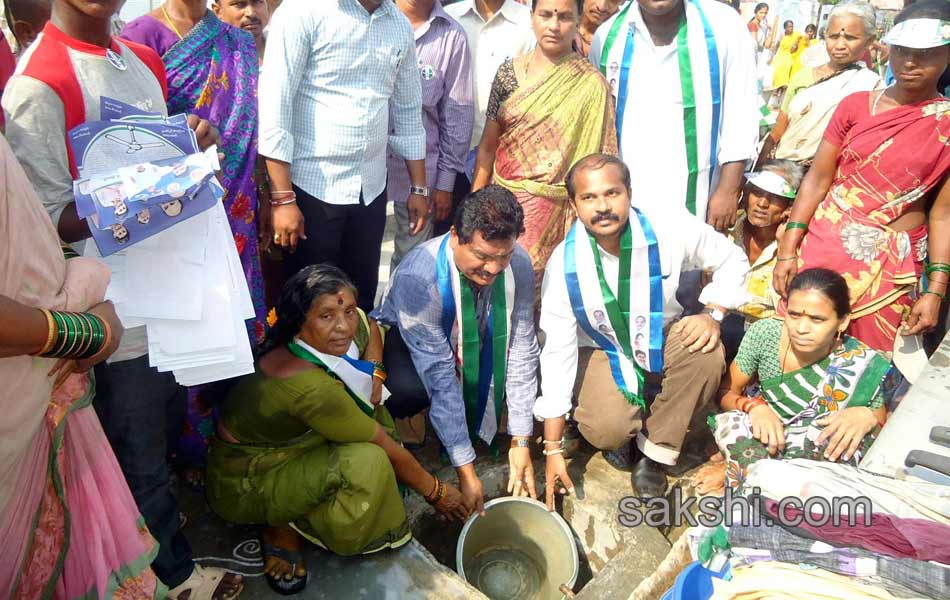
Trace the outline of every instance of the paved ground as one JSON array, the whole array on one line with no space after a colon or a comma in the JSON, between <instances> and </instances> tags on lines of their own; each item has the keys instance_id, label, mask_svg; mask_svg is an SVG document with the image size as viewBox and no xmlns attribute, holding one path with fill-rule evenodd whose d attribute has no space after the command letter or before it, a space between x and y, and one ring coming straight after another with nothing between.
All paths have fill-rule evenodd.
<instances>
[{"instance_id":1,"label":"paved ground","mask_svg":"<svg viewBox=\"0 0 950 600\"><path fill-rule=\"evenodd\" d=\"M662 531L649 527L625 528L617 523L618 502L630 493L629 474L610 467L600 453L584 447L568 466L577 490L577 497L564 500L558 509L572 527L582 560L576 592L590 582L578 598L626 600L639 582L652 573L682 530ZM454 567L455 542L462 524L448 524L435 520L430 509L413 493L406 500L410 521L415 524L416 539L401 549L360 558L342 558L311 547L304 553L312 578L300 598L345 600L350 598L376 600L485 598L441 563ZM247 587L241 598L248 600L280 597L267 587L263 578L257 528L226 523L211 512L201 496L180 485L180 502L188 520L184 530L193 546L196 558L206 564L222 566L246 575ZM950 338L940 346L916 391L945 398L950 386ZM483 450L477 462L489 498L503 494L507 465ZM439 476L454 482L453 470L440 463L431 430L428 445L418 456L428 469L441 469ZM379 297L388 281L393 228L390 217L382 250ZM686 495L692 494L687 476L671 483L682 486ZM543 483L543 461L536 460L537 480Z\"/></svg>"},{"instance_id":2,"label":"paved ground","mask_svg":"<svg viewBox=\"0 0 950 600\"><path fill-rule=\"evenodd\" d=\"M414 524L415 539L403 548L361 558L341 558L311 546L305 551L305 559L311 574L307 589L298 597L309 599L361 599L376 600L485 598L439 561L454 569L455 543L463 525L439 521L418 495L411 493L406 499L408 517ZM609 579L583 596L600 600L609 598L626 599L639 582L650 574L669 549L670 543L658 530L650 527L623 528L617 520L617 506L622 498L630 494L629 473L619 471L608 465L599 452L584 447L569 465L578 497L559 503L559 510L574 530L581 561L579 578L575 590L579 590L610 563ZM227 523L211 512L203 498L185 486L179 486L179 499L187 520L184 531L193 547L196 559L205 564L225 567L245 575L247 583L242 600L279 599L263 579L258 528ZM503 495L508 465L483 448L476 465L489 498ZM427 469L441 469L439 476L454 482L452 469L439 463L434 450L434 435L430 434L427 448L419 454ZM538 482L543 482L543 462L537 457Z\"/></svg>"}]
</instances>

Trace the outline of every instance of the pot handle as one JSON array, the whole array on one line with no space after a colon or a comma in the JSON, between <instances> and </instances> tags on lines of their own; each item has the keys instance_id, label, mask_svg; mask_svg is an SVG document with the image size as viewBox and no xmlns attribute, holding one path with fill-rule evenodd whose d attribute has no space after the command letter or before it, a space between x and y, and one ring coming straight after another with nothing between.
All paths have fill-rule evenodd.
<instances>
[{"instance_id":1,"label":"pot handle","mask_svg":"<svg viewBox=\"0 0 950 600\"><path fill-rule=\"evenodd\" d=\"M575 598L575 595L571 588L565 583L559 586L558 591L563 594L565 598L571 599Z\"/></svg>"}]
</instances>

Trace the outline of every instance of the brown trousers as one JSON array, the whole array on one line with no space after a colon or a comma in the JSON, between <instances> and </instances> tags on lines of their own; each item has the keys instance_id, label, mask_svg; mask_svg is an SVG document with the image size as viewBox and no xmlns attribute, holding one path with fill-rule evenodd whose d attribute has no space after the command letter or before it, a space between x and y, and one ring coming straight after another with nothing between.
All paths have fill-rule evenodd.
<instances>
[{"instance_id":1,"label":"brown trousers","mask_svg":"<svg viewBox=\"0 0 950 600\"><path fill-rule=\"evenodd\" d=\"M721 344L710 353L690 353L675 339L667 339L664 349L664 367L660 380L661 390L650 405L645 424L647 436L641 432L645 425L639 407L628 403L617 387L612 376L607 355L601 349L579 348L578 374L574 392L579 403L573 414L580 433L595 447L608 450L617 449L635 437L642 452L662 464L675 464L688 429L705 426L705 417L714 410L717 393L725 368L724 351ZM647 381L658 376L647 374Z\"/></svg>"}]
</instances>

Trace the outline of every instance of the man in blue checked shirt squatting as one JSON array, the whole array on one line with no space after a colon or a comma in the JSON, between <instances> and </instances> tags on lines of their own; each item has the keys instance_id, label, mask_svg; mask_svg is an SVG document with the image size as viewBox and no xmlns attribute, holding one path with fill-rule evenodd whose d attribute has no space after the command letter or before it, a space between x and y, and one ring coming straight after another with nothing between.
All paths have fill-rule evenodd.
<instances>
[{"instance_id":1,"label":"man in blue checked shirt squatting","mask_svg":"<svg viewBox=\"0 0 950 600\"><path fill-rule=\"evenodd\" d=\"M528 443L533 430L532 408L537 394L538 345L534 322L534 273L527 253L515 242L524 229L524 212L512 193L494 184L469 195L460 205L449 233L431 240L409 252L390 281L384 302L372 316L390 328L386 335L383 360L388 373L387 386L392 395L385 404L394 418L410 418L428 408L431 422L456 472L466 510L483 512L483 488L474 466L476 455L473 445L478 439L498 450L502 411L507 407L508 433L512 436L508 454L510 470L508 493L536 497L534 475Z\"/></svg>"}]
</instances>

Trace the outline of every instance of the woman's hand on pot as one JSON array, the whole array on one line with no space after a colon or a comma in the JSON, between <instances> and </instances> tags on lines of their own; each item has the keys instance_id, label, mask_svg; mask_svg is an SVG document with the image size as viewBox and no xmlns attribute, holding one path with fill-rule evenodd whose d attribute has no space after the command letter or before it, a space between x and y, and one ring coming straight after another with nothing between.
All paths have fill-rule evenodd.
<instances>
[{"instance_id":1,"label":"woman's hand on pot","mask_svg":"<svg viewBox=\"0 0 950 600\"><path fill-rule=\"evenodd\" d=\"M463 496L459 489L449 483L443 482L445 492L443 497L439 502L435 504L435 508L439 513L458 520L463 521L467 519L470 512L466 509Z\"/></svg>"}]
</instances>

